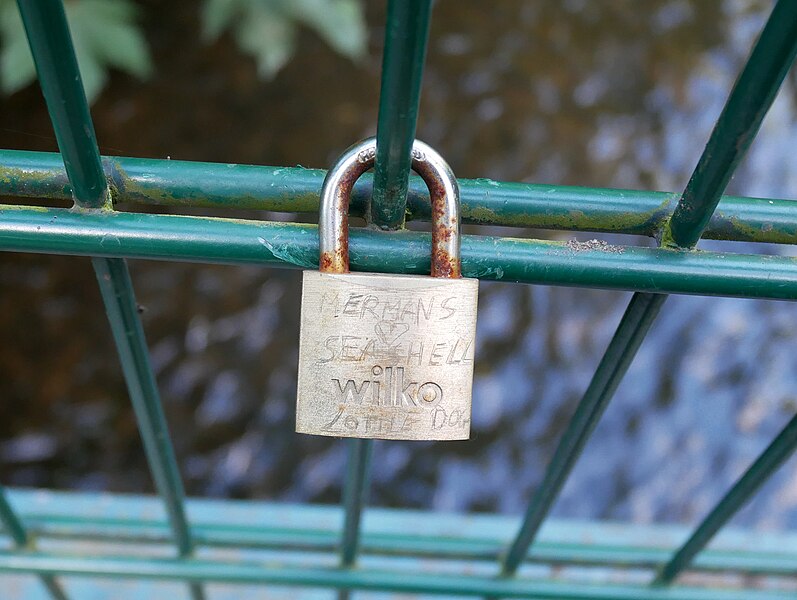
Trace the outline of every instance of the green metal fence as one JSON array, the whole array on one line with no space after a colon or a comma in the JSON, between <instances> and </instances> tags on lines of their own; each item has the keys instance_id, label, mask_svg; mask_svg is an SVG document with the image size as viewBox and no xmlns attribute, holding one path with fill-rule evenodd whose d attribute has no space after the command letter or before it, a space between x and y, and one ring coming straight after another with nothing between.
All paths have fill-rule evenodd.
<instances>
[{"instance_id":1,"label":"green metal fence","mask_svg":"<svg viewBox=\"0 0 797 600\"><path fill-rule=\"evenodd\" d=\"M0 195L75 200L73 209L4 205L0 210L1 250L91 256L159 499L0 489L0 514L9 547L0 550L0 578L22 574L37 575L52 598L88 597L104 585L119 597L123 579L172 581L192 597L243 597L249 584L267 585L273 595L283 586L410 593L461 596L603 599L794 598L797 569L797 535L716 534L797 447L797 417L793 418L694 530L547 521L547 514L669 293L797 300L797 260L787 257L695 251L699 238L792 244L797 242L797 209L793 200L722 197L726 185L751 143L797 52L797 2L778 1L729 97L683 195L461 180L463 220L471 223L646 235L660 240L658 248L602 245L576 249L559 242L471 235L462 239L462 265L465 276L507 281L631 290L635 293L520 523L510 517L433 515L399 510L364 510L372 442L351 439L342 508L185 500L126 263L127 257L316 269L319 239L315 225L115 211L116 203L315 212L323 171L100 157L61 0L18 0L61 154L0 150ZM351 209L379 227L351 231L351 265L356 270L416 273L429 272L428 235L403 230L404 219L429 219L426 191L409 173L432 0L389 1L378 124L376 173L357 184ZM686 585L676 581L685 570L708 577ZM719 582L710 576L721 571L736 576Z\"/></svg>"}]
</instances>

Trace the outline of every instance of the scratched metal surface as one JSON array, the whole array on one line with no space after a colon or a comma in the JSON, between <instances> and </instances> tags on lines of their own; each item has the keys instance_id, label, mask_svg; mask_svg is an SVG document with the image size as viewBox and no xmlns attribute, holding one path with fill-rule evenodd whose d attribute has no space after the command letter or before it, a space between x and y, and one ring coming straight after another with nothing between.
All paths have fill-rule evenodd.
<instances>
[{"instance_id":1,"label":"scratched metal surface","mask_svg":"<svg viewBox=\"0 0 797 600\"><path fill-rule=\"evenodd\" d=\"M461 440L470 438L471 400L479 280L353 273L339 274L304 271L303 280L296 413L296 432L317 435L402 440Z\"/></svg>"}]
</instances>

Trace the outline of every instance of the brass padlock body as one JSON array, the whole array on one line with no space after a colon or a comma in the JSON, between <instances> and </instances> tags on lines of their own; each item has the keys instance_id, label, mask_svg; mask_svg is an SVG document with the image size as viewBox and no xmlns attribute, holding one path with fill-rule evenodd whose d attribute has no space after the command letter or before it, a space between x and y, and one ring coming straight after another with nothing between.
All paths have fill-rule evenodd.
<instances>
[{"instance_id":1,"label":"brass padlock body","mask_svg":"<svg viewBox=\"0 0 797 600\"><path fill-rule=\"evenodd\" d=\"M346 437L415 440L460 440L469 438L478 279L445 279L420 276L355 273L340 274L305 271L303 279L299 377L296 428L297 432Z\"/></svg>"},{"instance_id":2,"label":"brass padlock body","mask_svg":"<svg viewBox=\"0 0 797 600\"><path fill-rule=\"evenodd\" d=\"M432 276L390 275L348 272L348 204L354 181L374 163L376 148L374 138L351 147L330 170L322 186L319 226L320 248L320 271L304 271L303 279L296 423L296 432L328 436L412 440L457 440L469 438L478 280L460 278L459 195L456 179L445 161L430 147L416 140L412 152L412 167L429 186L433 216L431 262Z\"/></svg>"}]
</instances>

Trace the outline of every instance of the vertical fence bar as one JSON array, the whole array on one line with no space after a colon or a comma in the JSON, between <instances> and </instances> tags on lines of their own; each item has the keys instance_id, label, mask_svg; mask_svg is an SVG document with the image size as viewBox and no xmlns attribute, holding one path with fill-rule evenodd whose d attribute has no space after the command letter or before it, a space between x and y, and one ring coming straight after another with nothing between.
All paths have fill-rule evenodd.
<instances>
[{"instance_id":1,"label":"vertical fence bar","mask_svg":"<svg viewBox=\"0 0 797 600\"><path fill-rule=\"evenodd\" d=\"M773 10L748 60L732 90L714 129L672 217L665 226L662 241L664 246L693 249L710 218L730 178L752 142L797 52L797 2L780 0ZM502 573L507 576L513 575L527 555L543 522L621 380L628 368L667 296L647 293L635 293L617 329L548 466L541 486L532 497L519 532L511 544L502 562Z\"/></svg>"},{"instance_id":2,"label":"vertical fence bar","mask_svg":"<svg viewBox=\"0 0 797 600\"><path fill-rule=\"evenodd\" d=\"M373 194L370 206L370 221L383 229L395 229L402 226L405 220L406 200L411 162L411 150L415 135L425 57L431 17L431 0L389 0L383 58L377 133L377 152L375 168Z\"/></svg>"},{"instance_id":3,"label":"vertical fence bar","mask_svg":"<svg viewBox=\"0 0 797 600\"><path fill-rule=\"evenodd\" d=\"M345 511L345 516L341 559L343 565L348 566L354 564L359 546L359 526L362 509L367 499L367 477L369 470L373 446L368 440L353 439L348 441L348 464L343 499Z\"/></svg>"},{"instance_id":4,"label":"vertical fence bar","mask_svg":"<svg viewBox=\"0 0 797 600\"><path fill-rule=\"evenodd\" d=\"M11 538L15 547L21 549L30 546L31 540L28 535L27 531L8 500L4 488L0 485L0 522L5 530ZM67 597L60 585L52 575L41 575L40 579L52 597L58 600L67 600Z\"/></svg>"},{"instance_id":5,"label":"vertical fence bar","mask_svg":"<svg viewBox=\"0 0 797 600\"><path fill-rule=\"evenodd\" d=\"M739 511L774 473L797 449L797 416L794 416L759 457L754 462L710 512L694 531L686 542L677 550L669 561L662 567L654 581L653 585L667 585L673 582L680 573L689 566L694 558L709 542L718 531Z\"/></svg>"},{"instance_id":6,"label":"vertical fence bar","mask_svg":"<svg viewBox=\"0 0 797 600\"><path fill-rule=\"evenodd\" d=\"M68 176L72 186L75 203L82 208L110 207L110 196L102 166L93 126L67 22L62 0L17 0L38 73L39 79ZM179 556L188 556L193 552L194 544L185 514L183 489L154 376L149 361L148 351L126 262L122 259L92 258L93 264L118 352L149 464L157 489L165 504ZM201 585L192 582L190 589L193 599L203 599Z\"/></svg>"},{"instance_id":7,"label":"vertical fence bar","mask_svg":"<svg viewBox=\"0 0 797 600\"><path fill-rule=\"evenodd\" d=\"M107 202L107 186L98 152L94 130L80 77L71 75L79 72L61 0L17 0L39 77L39 81L53 124L57 141L68 176L73 187L73 195L79 206L90 208L103 207ZM73 100L83 98L82 102Z\"/></svg>"},{"instance_id":8,"label":"vertical fence bar","mask_svg":"<svg viewBox=\"0 0 797 600\"><path fill-rule=\"evenodd\" d=\"M373 195L369 209L370 221L384 229L394 229L403 225L411 160L411 150L415 135L422 77L431 16L431 0L390 0L388 3L377 134L377 149ZM345 516L341 548L341 563L344 568L355 564L359 545L361 513L367 496L369 468L373 442L365 439L350 439L348 443L348 463L344 493ZM348 592L343 590L338 597L347 598Z\"/></svg>"}]
</instances>

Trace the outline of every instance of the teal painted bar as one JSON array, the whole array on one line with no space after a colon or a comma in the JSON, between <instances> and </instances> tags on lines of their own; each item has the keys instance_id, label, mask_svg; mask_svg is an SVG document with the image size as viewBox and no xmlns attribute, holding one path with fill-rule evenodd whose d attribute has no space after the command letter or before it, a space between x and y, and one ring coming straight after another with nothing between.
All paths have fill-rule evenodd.
<instances>
[{"instance_id":1,"label":"teal painted bar","mask_svg":"<svg viewBox=\"0 0 797 600\"><path fill-rule=\"evenodd\" d=\"M432 0L388 0L377 129L377 153L374 171L374 191L370 206L370 221L381 229L394 230L403 226L411 162L411 150L415 138L423 72L431 18Z\"/></svg>"},{"instance_id":2,"label":"teal painted bar","mask_svg":"<svg viewBox=\"0 0 797 600\"><path fill-rule=\"evenodd\" d=\"M151 159L104 157L103 163L114 201L127 204L209 208L223 210L247 209L287 212L317 213L320 188L326 171L291 167L274 167ZM465 223L562 230L620 233L656 237L681 196L675 193L501 182L487 179L460 179L462 218ZM714 239L791 244L797 242L797 205L794 200L722 196L717 210L709 222L704 237ZM70 199L72 192L59 154L10 150L0 150L0 195L46 199ZM426 185L417 177L410 177L407 220L430 220L430 207ZM362 217L371 194L373 178L368 173L354 186L351 213Z\"/></svg>"},{"instance_id":3,"label":"teal painted bar","mask_svg":"<svg viewBox=\"0 0 797 600\"><path fill-rule=\"evenodd\" d=\"M780 299L797 299L797 259L791 257L705 252L688 252L654 248L600 245L590 249L562 242L466 235L462 239L462 263L465 276L488 280L669 293ZM315 225L198 217L4 206L0 208L0 250L77 255L138 258L229 264L254 264L299 268L318 268L318 233ZM429 273L430 235L408 231L391 233L355 228L351 232L351 263L354 270L396 273Z\"/></svg>"},{"instance_id":4,"label":"teal painted bar","mask_svg":"<svg viewBox=\"0 0 797 600\"><path fill-rule=\"evenodd\" d=\"M63 155L63 165L74 183L75 196L80 198L79 204L88 208L104 206L109 199L87 104L82 105L61 101L60 95L65 88L83 95L82 83L79 77L72 77L77 71L77 64L74 52L69 52L71 44L63 6L60 0L18 0L18 6L47 104L58 143ZM51 596L59 600L66 600L67 596L60 585L53 577L45 575L41 579ZM17 534L22 533L26 546L28 541L21 523L16 519ZM80 132L77 136L73 136L75 126Z\"/></svg>"},{"instance_id":5,"label":"teal painted bar","mask_svg":"<svg viewBox=\"0 0 797 600\"><path fill-rule=\"evenodd\" d=\"M15 548L20 549L29 549L33 547L27 531L19 517L7 498L6 492L4 488L0 485L0 522L3 527L3 531L10 537ZM50 597L59 600L67 600L67 597L60 585L52 575L41 575L40 580Z\"/></svg>"},{"instance_id":6,"label":"teal painted bar","mask_svg":"<svg viewBox=\"0 0 797 600\"><path fill-rule=\"evenodd\" d=\"M774 473L797 449L797 415L790 421L697 527L687 541L681 546L661 569L654 581L654 585L668 585L677 578L679 574L690 566L694 558L711 540L718 531L741 509Z\"/></svg>"},{"instance_id":7,"label":"teal painted bar","mask_svg":"<svg viewBox=\"0 0 797 600\"><path fill-rule=\"evenodd\" d=\"M41 86L72 189L76 206L84 209L110 207L110 196L103 169L92 122L63 5L62 0L18 0ZM194 549L184 512L182 487L151 366L128 269L124 260L119 258L93 257L92 263L100 288L152 473L158 490L167 506L180 556L189 556ZM191 585L191 595L196 600L204 598L199 585Z\"/></svg>"},{"instance_id":8,"label":"teal painted bar","mask_svg":"<svg viewBox=\"0 0 797 600\"><path fill-rule=\"evenodd\" d=\"M0 552L0 572L50 574L97 577L204 582L219 582L243 584L266 584L315 588L348 589L461 597L466 596L497 596L507 598L530 598L556 600L794 600L794 591L764 591L752 589L737 589L681 587L666 589L637 585L622 585L608 582L600 583L566 582L525 578L497 578L485 575L454 573L432 573L420 568L385 570L375 569L346 569L324 566L297 566L277 563L274 559L264 562L246 561L234 562L192 558L180 559L107 556L78 557L71 555L38 552L23 554Z\"/></svg>"},{"instance_id":9,"label":"teal painted bar","mask_svg":"<svg viewBox=\"0 0 797 600\"><path fill-rule=\"evenodd\" d=\"M729 97L712 134L677 207L664 229L662 246L690 249L697 243L732 175L758 131L761 123L797 53L797 2L782 0L775 7ZM632 298L604 356L563 435L547 468L541 485L531 498L523 524L503 560L502 572L506 575L513 575L532 545L542 523L549 512L566 480L637 352L667 296L637 291Z\"/></svg>"},{"instance_id":10,"label":"teal painted bar","mask_svg":"<svg viewBox=\"0 0 797 600\"><path fill-rule=\"evenodd\" d=\"M707 145L665 230L662 243L690 249L697 243L734 171L748 150L760 128L761 124L797 54L797 3L791 0L778 0L715 126ZM654 585L661 586L670 584L691 562L694 557L780 466L797 447L797 416L789 423L728 493L720 501L655 578Z\"/></svg>"},{"instance_id":11,"label":"teal painted bar","mask_svg":"<svg viewBox=\"0 0 797 600\"><path fill-rule=\"evenodd\" d=\"M12 539L14 544L19 547L25 547L28 543L28 535L20 519L9 502L4 488L0 486L0 521L6 534Z\"/></svg>"},{"instance_id":12,"label":"teal painted bar","mask_svg":"<svg viewBox=\"0 0 797 600\"><path fill-rule=\"evenodd\" d=\"M171 544L170 524L158 497L13 489L8 496L32 533L46 543L54 539L69 544L110 541L126 544L133 551L142 545ZM207 548L272 549L276 551L333 552L337 549L345 511L342 507L225 500L189 499L186 503L197 545ZM413 510L371 508L363 517L361 547L364 556L396 556L429 559L473 560L492 565L517 529L519 518L510 516L436 513ZM615 568L653 568L663 563L688 536L689 530L684 526L553 520L545 521L539 540L525 562L567 565L598 565ZM725 529L697 560L694 569L707 572L730 571L749 574L793 575L797 533L781 534Z\"/></svg>"}]
</instances>

